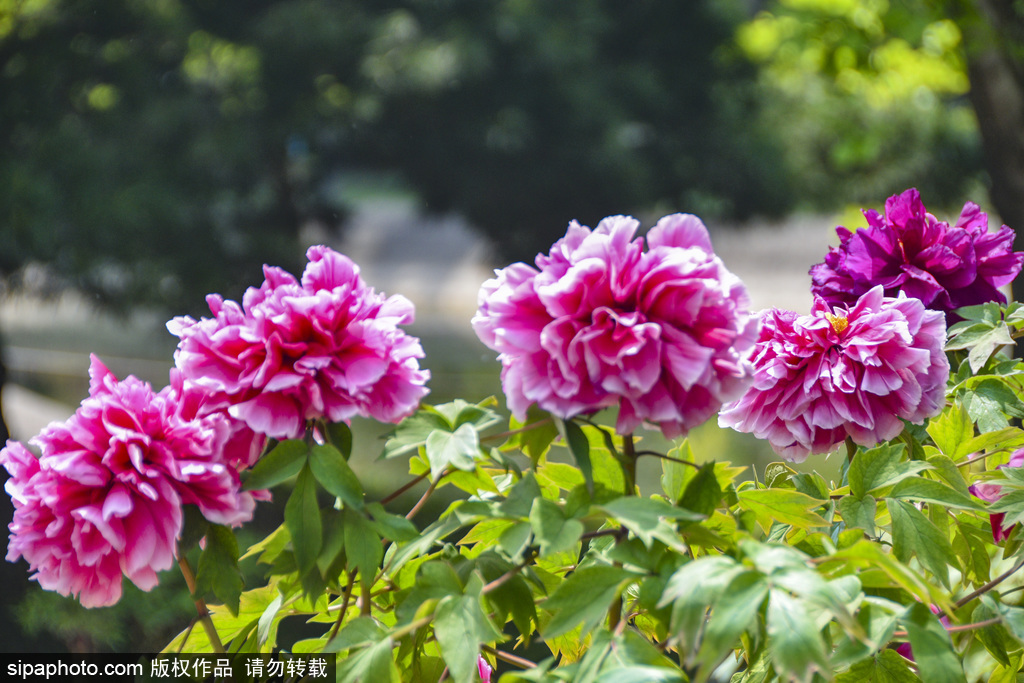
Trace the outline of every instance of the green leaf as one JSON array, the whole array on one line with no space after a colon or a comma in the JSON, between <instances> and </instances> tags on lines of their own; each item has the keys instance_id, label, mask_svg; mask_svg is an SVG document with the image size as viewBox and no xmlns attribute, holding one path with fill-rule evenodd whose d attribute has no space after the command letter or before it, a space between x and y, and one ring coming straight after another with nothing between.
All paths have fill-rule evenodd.
<instances>
[{"instance_id":1,"label":"green leaf","mask_svg":"<svg viewBox=\"0 0 1024 683\"><path fill-rule=\"evenodd\" d=\"M372 523L357 510L351 509L345 511L344 522L344 530L345 550L349 566L358 568L362 581L364 589L367 593L372 585L383 558L383 545Z\"/></svg>"},{"instance_id":2,"label":"green leaf","mask_svg":"<svg viewBox=\"0 0 1024 683\"><path fill-rule=\"evenodd\" d=\"M549 449L552 442L559 434L557 426L551 416L542 411L534 404L528 409L526 422L520 422L513 417L510 420L510 430L515 432L501 449L518 448L536 464Z\"/></svg>"},{"instance_id":3,"label":"green leaf","mask_svg":"<svg viewBox=\"0 0 1024 683\"><path fill-rule=\"evenodd\" d=\"M316 482L308 465L304 465L299 472L294 488L286 504L284 514L285 524L291 536L293 549L300 574L304 574L314 566L322 544L322 528Z\"/></svg>"},{"instance_id":4,"label":"green leaf","mask_svg":"<svg viewBox=\"0 0 1024 683\"><path fill-rule=\"evenodd\" d=\"M680 671L663 667L635 665L610 669L604 669L600 675L594 683L685 683Z\"/></svg>"},{"instance_id":5,"label":"green leaf","mask_svg":"<svg viewBox=\"0 0 1024 683\"><path fill-rule=\"evenodd\" d=\"M812 510L823 505L821 501L794 490L784 489L745 489L737 492L740 507L754 513L763 529L767 531L771 528L772 522L779 522L801 528L820 526L827 526L829 522Z\"/></svg>"},{"instance_id":6,"label":"green leaf","mask_svg":"<svg viewBox=\"0 0 1024 683\"><path fill-rule=\"evenodd\" d=\"M996 431L1007 428L1009 424L1007 416L1019 418L1024 417L1024 405L1011 388L1003 381L999 379L985 379L974 388L973 392L969 392L964 395L965 406L969 415L977 423L979 431L983 433Z\"/></svg>"},{"instance_id":7,"label":"green leaf","mask_svg":"<svg viewBox=\"0 0 1024 683\"><path fill-rule=\"evenodd\" d=\"M477 662L481 644L501 640L502 636L487 617L482 608L479 595L471 593L471 587L467 585L467 595L449 595L440 601L435 612L434 623L434 633L450 673L456 683L469 683L477 678Z\"/></svg>"},{"instance_id":8,"label":"green leaf","mask_svg":"<svg viewBox=\"0 0 1024 683\"><path fill-rule=\"evenodd\" d=\"M416 453L420 447L424 446L429 435L437 430L451 432L452 427L444 417L428 407L424 407L402 421L396 428L394 432L386 442L381 457L387 459L406 456Z\"/></svg>"},{"instance_id":9,"label":"green leaf","mask_svg":"<svg viewBox=\"0 0 1024 683\"><path fill-rule=\"evenodd\" d=\"M524 518L529 515L534 501L542 496L541 491L533 472L527 472L506 494L506 498L499 506L500 514L513 518Z\"/></svg>"},{"instance_id":10,"label":"green leaf","mask_svg":"<svg viewBox=\"0 0 1024 683\"><path fill-rule=\"evenodd\" d=\"M711 461L701 466L699 470L689 481L681 498L677 502L681 507L706 517L711 515L721 502L722 498L722 490L715 473L715 463Z\"/></svg>"},{"instance_id":11,"label":"green leaf","mask_svg":"<svg viewBox=\"0 0 1024 683\"><path fill-rule=\"evenodd\" d=\"M696 470L691 464L694 460L694 456L688 440L684 440L680 446L669 451L667 455L673 459L661 459L662 473L660 480L662 489L666 497L674 503L678 503L682 498L689 482L693 477ZM677 462L681 460L686 462Z\"/></svg>"},{"instance_id":12,"label":"green leaf","mask_svg":"<svg viewBox=\"0 0 1024 683\"><path fill-rule=\"evenodd\" d=\"M946 629L926 605L918 603L911 606L907 611L903 619L914 655L916 665L923 679L929 683L965 683L966 679L964 674L962 662L953 647L949 634Z\"/></svg>"},{"instance_id":13,"label":"green leaf","mask_svg":"<svg viewBox=\"0 0 1024 683\"><path fill-rule=\"evenodd\" d=\"M243 490L260 490L270 488L298 474L307 460L308 446L304 441L295 439L280 442L268 453L260 458L250 471L248 476L242 486Z\"/></svg>"},{"instance_id":14,"label":"green leaf","mask_svg":"<svg viewBox=\"0 0 1024 683\"><path fill-rule=\"evenodd\" d=\"M840 674L835 679L836 683L921 683L921 679L911 670L909 662L894 650L890 649L883 649L873 656L856 664L847 671Z\"/></svg>"},{"instance_id":15,"label":"green leaf","mask_svg":"<svg viewBox=\"0 0 1024 683\"><path fill-rule=\"evenodd\" d=\"M955 460L972 451L964 451L964 445L974 437L974 426L970 416L959 400L955 400L950 406L946 407L940 415L933 418L929 421L926 430L938 448L945 454Z\"/></svg>"},{"instance_id":16,"label":"green leaf","mask_svg":"<svg viewBox=\"0 0 1024 683\"><path fill-rule=\"evenodd\" d=\"M550 639L567 632L582 623L584 634L592 630L602 619L618 596L620 589L625 582L635 579L638 575L624 568L607 565L590 565L577 570L562 581L547 600L540 607L554 615L543 630L544 639Z\"/></svg>"},{"instance_id":17,"label":"green leaf","mask_svg":"<svg viewBox=\"0 0 1024 683\"><path fill-rule=\"evenodd\" d=\"M532 527L530 523L526 522L516 522L502 532L498 539L499 546L514 560L518 560L527 548L532 535Z\"/></svg>"},{"instance_id":18,"label":"green leaf","mask_svg":"<svg viewBox=\"0 0 1024 683\"><path fill-rule=\"evenodd\" d=\"M351 456L353 444L353 436L352 431L348 424L341 422L336 423L327 423L326 427L327 435L327 442L338 450L346 461Z\"/></svg>"},{"instance_id":19,"label":"green leaf","mask_svg":"<svg viewBox=\"0 0 1024 683\"><path fill-rule=\"evenodd\" d=\"M243 578L238 566L239 554L239 546L231 529L223 525L210 524L207 530L205 547L200 554L196 576L196 596L200 597L210 591L228 607L233 615L238 615L240 597L243 586Z\"/></svg>"},{"instance_id":20,"label":"green leaf","mask_svg":"<svg viewBox=\"0 0 1024 683\"><path fill-rule=\"evenodd\" d=\"M464 423L453 432L442 430L433 431L427 436L425 444L426 450L426 455L430 465L432 478L436 480L449 466L465 471L473 471L476 467L476 462L481 456L479 436L475 427L469 423Z\"/></svg>"},{"instance_id":21,"label":"green leaf","mask_svg":"<svg viewBox=\"0 0 1024 683\"><path fill-rule=\"evenodd\" d=\"M916 555L923 566L927 569L948 589L949 585L949 576L948 565L958 566L950 541L927 517L912 504L901 500L889 498L887 502L892 520L893 549L896 556L900 561L906 563L912 555Z\"/></svg>"},{"instance_id":22,"label":"green leaf","mask_svg":"<svg viewBox=\"0 0 1024 683\"><path fill-rule=\"evenodd\" d=\"M902 461L904 454L904 445L885 444L876 448L858 452L851 463L848 474L851 495L858 499L877 489L895 484L902 480L930 467L927 463L919 461Z\"/></svg>"},{"instance_id":23,"label":"green leaf","mask_svg":"<svg viewBox=\"0 0 1024 683\"><path fill-rule=\"evenodd\" d=\"M871 535L875 534L877 502L870 494L858 499L850 495L840 499L838 505L840 514L848 527L858 527L864 529Z\"/></svg>"},{"instance_id":24,"label":"green leaf","mask_svg":"<svg viewBox=\"0 0 1024 683\"><path fill-rule=\"evenodd\" d=\"M455 430L464 424L472 424L478 431L482 431L501 422L502 418L491 407L497 404L493 396L475 405L462 399L455 399L448 403L435 406L428 406L427 409L432 410L444 417L450 425L449 431Z\"/></svg>"},{"instance_id":25,"label":"green leaf","mask_svg":"<svg viewBox=\"0 0 1024 683\"><path fill-rule=\"evenodd\" d=\"M388 637L353 654L339 664L336 676L337 683L399 683L400 677L397 665L393 661L392 652L394 645Z\"/></svg>"},{"instance_id":26,"label":"green leaf","mask_svg":"<svg viewBox=\"0 0 1024 683\"><path fill-rule=\"evenodd\" d=\"M574 548L584 531L584 525L577 519L567 518L561 508L554 502L544 498L536 498L533 503L529 517L532 530L535 537L540 546L540 556L546 556Z\"/></svg>"},{"instance_id":27,"label":"green leaf","mask_svg":"<svg viewBox=\"0 0 1024 683\"><path fill-rule=\"evenodd\" d=\"M345 505L357 509L361 509L364 501L364 492L359 480L340 451L332 445L317 445L312 448L309 458L310 468L315 478L329 493L342 500Z\"/></svg>"},{"instance_id":28,"label":"green leaf","mask_svg":"<svg viewBox=\"0 0 1024 683\"><path fill-rule=\"evenodd\" d=\"M324 646L323 651L333 653L370 646L388 638L388 632L374 618L361 616L350 621Z\"/></svg>"},{"instance_id":29,"label":"green leaf","mask_svg":"<svg viewBox=\"0 0 1024 683\"><path fill-rule=\"evenodd\" d=\"M826 654L824 641L814 618L808 612L803 602L791 596L786 590L772 589L770 593L767 614L767 627L770 651L777 672L793 679L804 681L809 681L814 670L827 674L830 670Z\"/></svg>"},{"instance_id":30,"label":"green leaf","mask_svg":"<svg viewBox=\"0 0 1024 683\"><path fill-rule=\"evenodd\" d=\"M889 495L893 498L902 500L907 499L936 504L949 507L980 512L987 511L978 501L970 496L959 492L944 483L922 477L911 477L901 481L894 487Z\"/></svg>"},{"instance_id":31,"label":"green leaf","mask_svg":"<svg viewBox=\"0 0 1024 683\"><path fill-rule=\"evenodd\" d=\"M555 424L565 443L575 460L584 477L588 493L593 497L594 493L594 482L593 467L590 456L590 443L580 426L574 422L555 418Z\"/></svg>"},{"instance_id":32,"label":"green leaf","mask_svg":"<svg viewBox=\"0 0 1024 683\"><path fill-rule=\"evenodd\" d=\"M952 608L947 595L931 584L924 581L919 572L914 571L885 551L878 544L862 539L851 546L819 559L821 571L827 571L827 567L839 565L831 571L880 570L892 580L895 585L900 587L924 602L936 604L941 608Z\"/></svg>"},{"instance_id":33,"label":"green leaf","mask_svg":"<svg viewBox=\"0 0 1024 683\"><path fill-rule=\"evenodd\" d=\"M671 547L683 549L681 539L676 536L674 529L662 520L666 519L680 519L688 521L700 521L704 516L686 509L673 506L661 500L636 496L623 496L599 506L610 516L632 532L650 549L655 537Z\"/></svg>"},{"instance_id":34,"label":"green leaf","mask_svg":"<svg viewBox=\"0 0 1024 683\"><path fill-rule=\"evenodd\" d=\"M762 603L769 592L769 585L764 576L755 571L746 571L735 576L714 605L698 655L701 670L705 672L716 667L721 661L738 643L741 635L754 624Z\"/></svg>"},{"instance_id":35,"label":"green leaf","mask_svg":"<svg viewBox=\"0 0 1024 683\"><path fill-rule=\"evenodd\" d=\"M413 540L419 537L419 531L413 523L400 515L388 512L378 501L367 505L365 509L371 518L371 523L378 534L382 537L395 542L405 542Z\"/></svg>"}]
</instances>

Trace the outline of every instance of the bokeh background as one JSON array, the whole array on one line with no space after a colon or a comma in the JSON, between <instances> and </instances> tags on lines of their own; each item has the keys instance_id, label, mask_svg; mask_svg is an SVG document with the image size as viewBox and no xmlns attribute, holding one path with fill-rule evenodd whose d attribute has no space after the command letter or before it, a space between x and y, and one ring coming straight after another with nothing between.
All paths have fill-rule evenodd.
<instances>
[{"instance_id":1,"label":"bokeh background","mask_svg":"<svg viewBox=\"0 0 1024 683\"><path fill-rule=\"evenodd\" d=\"M493 268L545 251L573 218L592 226L605 215L629 212L649 225L666 212L700 214L725 262L748 283L756 307L775 305L807 310L808 267L823 258L837 225L858 226L858 206L880 209L886 197L916 185L932 213L953 220L966 198L982 204L994 221L1024 228L1024 8L1010 0L290 0L0 0L0 331L6 368L3 409L15 439L30 439L49 419L64 419L87 393L87 353L96 352L115 371L165 385L175 342L162 326L172 315L202 315L207 292L239 299L246 286L259 284L264 262L300 271L306 245L327 242L358 260L370 285L414 299L435 403L501 394L494 355L474 338L469 326L477 289ZM170 572L152 594L131 589L115 608L91 610L35 588L23 562L0 568L0 651L156 651L189 622L192 606L180 578ZM719 430L712 423L690 437L697 456L748 464L753 477L774 457L761 443ZM403 480L401 464L377 462L383 428L358 421L355 462L373 496ZM280 520L280 510L266 504L242 544ZM298 638L303 626L296 623L282 638ZM818 458L805 467L830 469Z\"/></svg>"}]
</instances>

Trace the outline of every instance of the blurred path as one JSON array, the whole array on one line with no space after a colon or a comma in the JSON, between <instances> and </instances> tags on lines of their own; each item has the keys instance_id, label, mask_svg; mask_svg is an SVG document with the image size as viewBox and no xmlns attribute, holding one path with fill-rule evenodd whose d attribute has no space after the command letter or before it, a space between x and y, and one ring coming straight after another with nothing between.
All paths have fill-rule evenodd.
<instances>
[{"instance_id":1,"label":"blurred path","mask_svg":"<svg viewBox=\"0 0 1024 683\"><path fill-rule=\"evenodd\" d=\"M307 242L327 241L358 263L368 284L388 294L402 293L416 304L417 318L413 333L448 339L464 336L471 347L474 339L469 322L474 313L479 286L494 274L488 245L459 216L424 217L417 214L415 203L391 200L361 202L342 240L331 240L323 235L306 235ZM60 376L63 382L77 382L69 395L82 397L87 386L88 353L95 350L118 377L132 373L160 387L165 383L174 343L163 328L163 320L140 313L128 321L111 318L72 292L45 301L17 295L0 300L0 330L4 334L6 362L15 377ZM806 312L810 304L808 267L822 260L835 235L828 218L799 216L780 222L756 222L740 226L709 225L716 251L728 268L741 277L750 291L754 309L776 306ZM51 421L64 421L75 407L46 397L14 382L4 388L4 412L14 438L26 441ZM491 352L481 347L481 356L490 360Z\"/></svg>"},{"instance_id":2,"label":"blurred path","mask_svg":"<svg viewBox=\"0 0 1024 683\"><path fill-rule=\"evenodd\" d=\"M356 212L338 248L359 263L367 283L388 294L403 293L417 305L418 323L452 325L465 324L476 310L476 297L481 283L492 276L487 244L459 217L425 218L417 216L412 203L367 203ZM757 221L741 225L710 225L711 237L717 253L728 267L744 281L750 291L754 310L775 306L807 313L811 304L809 268L823 259L830 245L836 243L834 226L826 216L797 216L780 222Z\"/></svg>"}]
</instances>

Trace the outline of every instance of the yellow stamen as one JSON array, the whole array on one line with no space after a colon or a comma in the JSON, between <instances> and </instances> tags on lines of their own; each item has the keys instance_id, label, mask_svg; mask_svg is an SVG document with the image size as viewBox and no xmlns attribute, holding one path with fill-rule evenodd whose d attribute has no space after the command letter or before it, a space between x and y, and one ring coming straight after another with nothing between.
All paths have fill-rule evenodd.
<instances>
[{"instance_id":1,"label":"yellow stamen","mask_svg":"<svg viewBox=\"0 0 1024 683\"><path fill-rule=\"evenodd\" d=\"M837 316L826 312L826 317L829 321L833 329L837 334L841 334L849 325L847 317Z\"/></svg>"}]
</instances>

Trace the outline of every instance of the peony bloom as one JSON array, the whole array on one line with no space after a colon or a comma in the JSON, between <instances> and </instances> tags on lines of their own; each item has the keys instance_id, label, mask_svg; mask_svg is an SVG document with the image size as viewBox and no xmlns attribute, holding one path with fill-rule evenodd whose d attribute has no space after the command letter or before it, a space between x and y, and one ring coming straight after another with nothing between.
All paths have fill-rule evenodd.
<instances>
[{"instance_id":1,"label":"peony bloom","mask_svg":"<svg viewBox=\"0 0 1024 683\"><path fill-rule=\"evenodd\" d=\"M942 411L950 364L943 351L945 325L942 313L927 310L920 301L901 294L896 298L884 297L881 285L865 293L852 307L829 307L823 299L816 298L809 316L774 309L765 313L761 333L754 356L755 376L753 386L737 401L722 409L720 424L767 439L778 454L797 463L812 453L828 453L849 436L860 445L871 446L899 435L903 428L902 419L918 424Z\"/></svg>"},{"instance_id":2,"label":"peony bloom","mask_svg":"<svg viewBox=\"0 0 1024 683\"><path fill-rule=\"evenodd\" d=\"M259 434L279 439L302 437L308 420L324 417L332 422L347 421L356 414L394 423L415 411L426 390L429 372L418 367L423 352L418 339L404 333L398 326L413 322L413 304L401 296L383 297L364 283L354 262L325 246L312 246L307 253L309 261L300 281L278 267L264 266L265 281L260 288L249 288L240 304L211 294L207 299L213 318L175 317L166 327L180 339L174 359L184 378L207 394L207 410L224 409Z\"/></svg>"},{"instance_id":3,"label":"peony bloom","mask_svg":"<svg viewBox=\"0 0 1024 683\"><path fill-rule=\"evenodd\" d=\"M863 211L869 227L853 232L838 226L839 246L831 248L824 262L811 267L812 292L832 305L852 305L860 295L880 284L888 297L900 291L923 302L926 307L947 313L959 307L993 301L1005 304L1006 298L998 289L1011 282L1021 270L1024 253L1012 251L1014 232L1006 226L994 233L988 232L988 217L976 204L967 202L955 226L939 221L927 212L915 188L887 199L884 216L872 210Z\"/></svg>"},{"instance_id":4,"label":"peony bloom","mask_svg":"<svg viewBox=\"0 0 1024 683\"><path fill-rule=\"evenodd\" d=\"M503 387L510 409L522 419L531 403L563 418L619 404L617 431L629 434L644 422L657 424L670 439L678 436L712 416L724 402L740 395L750 380L751 369L746 359L757 335L757 321L750 313L747 289L713 253L707 229L696 216L679 214L663 217L647 234L647 252L642 238L633 239L640 222L626 216L605 217L593 231L572 221L564 238L555 243L548 255L538 255L535 268L521 262L500 270L482 286L472 324L482 342L500 354Z\"/></svg>"},{"instance_id":5,"label":"peony bloom","mask_svg":"<svg viewBox=\"0 0 1024 683\"><path fill-rule=\"evenodd\" d=\"M478 672L481 683L491 683L491 676L493 669L487 661L482 655L478 655Z\"/></svg>"},{"instance_id":6,"label":"peony bloom","mask_svg":"<svg viewBox=\"0 0 1024 683\"><path fill-rule=\"evenodd\" d=\"M222 414L189 420L178 412L178 398L171 386L155 394L149 384L130 376L119 382L94 356L90 369L90 395L66 423L52 423L31 441L42 451L38 460L21 443L10 441L0 453L0 462L11 474L6 486L15 506L7 558L10 562L24 556L41 587L77 597L87 607L115 604L121 595L122 574L145 591L157 584L157 572L172 567L176 553L176 539L182 528L182 503L195 503L207 518L217 523L236 524L250 519L255 505L251 494L240 492L237 471L223 462L222 453L230 431Z\"/></svg>"},{"instance_id":7,"label":"peony bloom","mask_svg":"<svg viewBox=\"0 0 1024 683\"><path fill-rule=\"evenodd\" d=\"M912 648L909 642L903 642L895 647L896 652L913 663L915 660ZM949 628L951 624L950 623L949 617L944 615L945 616L940 617L940 622L944 627ZM933 614L938 614L942 611L935 605L933 604L928 606Z\"/></svg>"},{"instance_id":8,"label":"peony bloom","mask_svg":"<svg viewBox=\"0 0 1024 683\"><path fill-rule=\"evenodd\" d=\"M1000 484L991 482L980 482L969 486L970 493L983 501L992 502L999 500L1005 495ZM1008 539L1014 528L1004 526L1005 513L990 513L990 522L994 541L998 544ZM1000 467L1018 468L1024 466L1024 449L1018 449L1011 456L1008 462Z\"/></svg>"}]
</instances>

